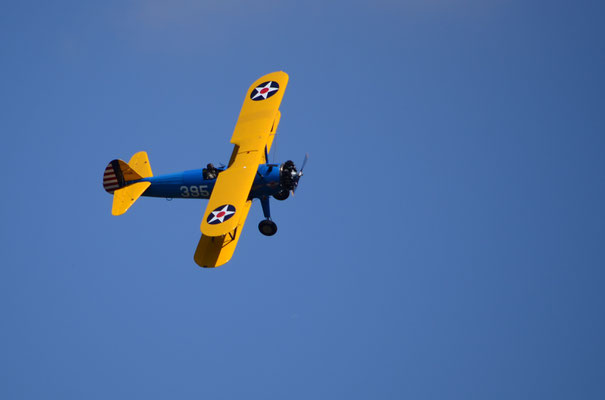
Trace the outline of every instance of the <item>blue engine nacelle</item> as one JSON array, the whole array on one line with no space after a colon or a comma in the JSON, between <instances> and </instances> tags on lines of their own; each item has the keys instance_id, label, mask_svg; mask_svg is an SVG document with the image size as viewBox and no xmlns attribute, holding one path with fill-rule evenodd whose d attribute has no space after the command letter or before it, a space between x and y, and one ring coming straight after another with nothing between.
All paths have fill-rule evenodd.
<instances>
[{"instance_id":1,"label":"blue engine nacelle","mask_svg":"<svg viewBox=\"0 0 605 400\"><path fill-rule=\"evenodd\" d=\"M250 198L259 198L268 196L272 196L279 200L284 200L288 198L290 192L296 188L300 176L293 162L289 160L282 164L264 164L259 166L258 173L252 188Z\"/></svg>"}]
</instances>

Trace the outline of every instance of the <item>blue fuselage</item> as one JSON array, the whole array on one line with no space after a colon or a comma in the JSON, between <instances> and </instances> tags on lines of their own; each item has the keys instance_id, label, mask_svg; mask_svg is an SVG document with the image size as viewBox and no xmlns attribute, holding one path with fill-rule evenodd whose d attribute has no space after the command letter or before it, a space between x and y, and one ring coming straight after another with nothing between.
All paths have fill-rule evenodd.
<instances>
[{"instance_id":1,"label":"blue fuselage","mask_svg":"<svg viewBox=\"0 0 605 400\"><path fill-rule=\"evenodd\" d=\"M151 186L141 195L149 197L178 198L209 199L217 179L204 179L203 169L196 169L177 173L157 176L141 179L140 182L151 182ZM250 192L249 198L260 198L273 195L281 190L280 183L280 164L262 164L258 166L258 171ZM224 169L218 168L220 174Z\"/></svg>"}]
</instances>

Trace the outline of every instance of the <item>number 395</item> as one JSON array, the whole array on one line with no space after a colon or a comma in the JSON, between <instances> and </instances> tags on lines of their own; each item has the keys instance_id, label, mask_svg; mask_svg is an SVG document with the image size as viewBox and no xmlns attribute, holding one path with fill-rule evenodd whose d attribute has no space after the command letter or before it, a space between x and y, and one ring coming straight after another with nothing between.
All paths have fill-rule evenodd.
<instances>
[{"instance_id":1,"label":"number 395","mask_svg":"<svg viewBox=\"0 0 605 400\"><path fill-rule=\"evenodd\" d=\"M180 187L181 197L206 197L210 195L210 194L207 189L207 185L200 185L198 186L182 186Z\"/></svg>"}]
</instances>

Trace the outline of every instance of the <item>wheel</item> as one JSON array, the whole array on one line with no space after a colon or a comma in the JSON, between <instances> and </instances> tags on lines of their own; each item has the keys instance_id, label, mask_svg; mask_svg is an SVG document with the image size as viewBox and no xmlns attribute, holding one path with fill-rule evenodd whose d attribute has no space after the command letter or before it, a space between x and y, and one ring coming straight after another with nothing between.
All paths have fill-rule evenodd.
<instances>
[{"instance_id":1,"label":"wheel","mask_svg":"<svg viewBox=\"0 0 605 400\"><path fill-rule=\"evenodd\" d=\"M258 226L259 230L263 235L270 236L274 235L277 231L277 227L275 223L273 221L269 220L262 220L259 224Z\"/></svg>"},{"instance_id":2,"label":"wheel","mask_svg":"<svg viewBox=\"0 0 605 400\"><path fill-rule=\"evenodd\" d=\"M286 200L289 196L289 191L285 190L283 190L273 195L274 198L281 201Z\"/></svg>"}]
</instances>

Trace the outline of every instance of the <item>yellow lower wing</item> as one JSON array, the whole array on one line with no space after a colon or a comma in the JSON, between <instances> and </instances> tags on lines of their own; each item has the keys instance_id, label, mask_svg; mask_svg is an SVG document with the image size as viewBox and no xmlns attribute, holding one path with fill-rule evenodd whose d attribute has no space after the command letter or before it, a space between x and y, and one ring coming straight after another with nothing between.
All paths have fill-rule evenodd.
<instances>
[{"instance_id":1,"label":"yellow lower wing","mask_svg":"<svg viewBox=\"0 0 605 400\"><path fill-rule=\"evenodd\" d=\"M233 164L225 171L220 173L218 177L207 206L204 215L201 225L201 232L207 236L221 236L233 231L236 227L242 217L252 184L256 175L259 163L263 156L260 151L250 151L238 154Z\"/></svg>"},{"instance_id":2,"label":"yellow lower wing","mask_svg":"<svg viewBox=\"0 0 605 400\"><path fill-rule=\"evenodd\" d=\"M212 268L217 267L226 263L231 259L242 231L242 229L252 202L248 200L240 212L240 219L235 230L222 236L214 237L202 235L199 242L194 255L195 262L200 266L206 268Z\"/></svg>"}]
</instances>

